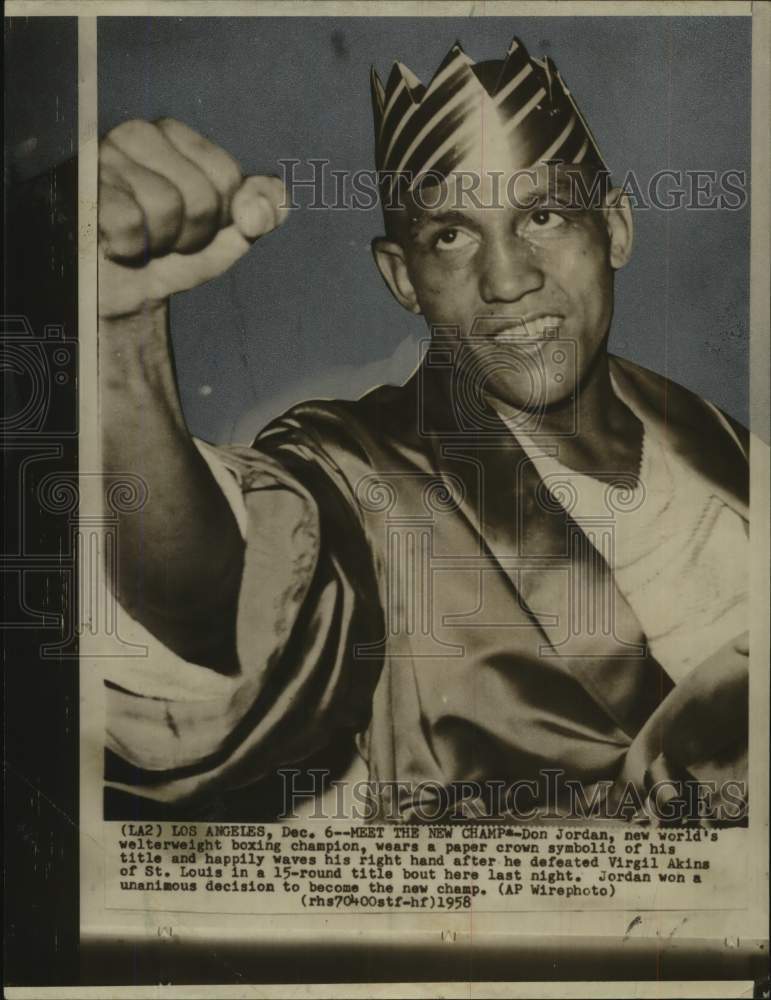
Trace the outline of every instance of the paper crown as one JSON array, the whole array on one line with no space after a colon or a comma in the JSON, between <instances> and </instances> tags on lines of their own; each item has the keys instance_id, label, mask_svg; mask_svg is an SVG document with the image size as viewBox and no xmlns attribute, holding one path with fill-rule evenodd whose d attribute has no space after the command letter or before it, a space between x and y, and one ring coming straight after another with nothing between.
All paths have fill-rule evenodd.
<instances>
[{"instance_id":1,"label":"paper crown","mask_svg":"<svg viewBox=\"0 0 771 1000\"><path fill-rule=\"evenodd\" d=\"M384 87L373 67L371 79L376 149L376 169L380 172L406 174L413 178L428 174L447 176L484 140L503 139L511 152L511 169L528 169L541 162L588 163L600 169L607 170L594 138L551 59L531 59L520 39L514 38L504 60L475 63L456 41L426 87L410 69L397 61Z\"/></svg>"}]
</instances>

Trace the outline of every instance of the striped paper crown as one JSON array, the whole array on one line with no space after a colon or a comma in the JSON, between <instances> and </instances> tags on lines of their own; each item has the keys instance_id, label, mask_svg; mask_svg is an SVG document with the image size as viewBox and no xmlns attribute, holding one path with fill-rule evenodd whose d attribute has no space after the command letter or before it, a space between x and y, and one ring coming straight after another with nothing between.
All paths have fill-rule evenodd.
<instances>
[{"instance_id":1,"label":"striped paper crown","mask_svg":"<svg viewBox=\"0 0 771 1000\"><path fill-rule=\"evenodd\" d=\"M404 64L395 63L385 88L373 68L371 76L376 148L376 167L379 172L407 174L413 179L429 173L446 178L482 141L489 142L491 138L504 139L511 152L513 170L528 169L541 162L587 163L605 171L605 164L590 131L551 59L532 59L522 43L515 37L504 60L475 63L456 42L426 87Z\"/></svg>"}]
</instances>

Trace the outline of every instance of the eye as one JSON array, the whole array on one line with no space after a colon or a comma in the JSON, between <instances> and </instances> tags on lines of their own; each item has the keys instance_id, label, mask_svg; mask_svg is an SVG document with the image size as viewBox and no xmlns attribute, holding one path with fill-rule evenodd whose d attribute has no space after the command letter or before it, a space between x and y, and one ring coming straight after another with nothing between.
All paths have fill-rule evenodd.
<instances>
[{"instance_id":1,"label":"eye","mask_svg":"<svg viewBox=\"0 0 771 1000\"><path fill-rule=\"evenodd\" d=\"M542 232L556 229L565 224L565 218L561 215L549 209L541 208L533 212L528 221L525 227L525 231L534 232Z\"/></svg>"},{"instance_id":2,"label":"eye","mask_svg":"<svg viewBox=\"0 0 771 1000\"><path fill-rule=\"evenodd\" d=\"M474 242L473 238L466 232L458 228L453 227L444 230L437 235L434 241L435 248L441 251L453 251L467 248Z\"/></svg>"}]
</instances>

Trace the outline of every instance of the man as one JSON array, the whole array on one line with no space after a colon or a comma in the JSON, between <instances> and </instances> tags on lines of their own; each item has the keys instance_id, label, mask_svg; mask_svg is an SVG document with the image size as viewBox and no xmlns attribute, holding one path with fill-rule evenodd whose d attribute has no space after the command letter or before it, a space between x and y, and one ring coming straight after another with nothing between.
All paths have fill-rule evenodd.
<instances>
[{"instance_id":1,"label":"man","mask_svg":"<svg viewBox=\"0 0 771 1000\"><path fill-rule=\"evenodd\" d=\"M302 403L268 426L251 448L206 446L187 433L175 385L168 331L168 297L221 273L286 216L281 184L273 178L246 178L229 155L175 120L124 123L107 136L100 148L100 331L106 472L141 474L150 494L143 511L119 513L118 599L154 646L147 663L115 666L108 681L108 778L112 787L191 815L243 787L259 815L263 780L281 766L306 764L334 744L342 772L366 778L379 815L402 820L479 815L531 818L543 808L572 816L577 793L612 812L660 795L672 815L686 779L741 779L746 741L747 627L747 437L743 429L683 388L607 353L615 275L632 253L632 217L622 193L612 188L592 135L551 62L532 59L516 38L503 61L475 64L456 44L427 87L398 63L385 86L373 75L376 147L387 235L372 242L376 263L390 291L407 311L423 314L433 338L424 361L404 387L379 387L357 402L330 401ZM744 804L739 781L727 800Z\"/></svg>"}]
</instances>

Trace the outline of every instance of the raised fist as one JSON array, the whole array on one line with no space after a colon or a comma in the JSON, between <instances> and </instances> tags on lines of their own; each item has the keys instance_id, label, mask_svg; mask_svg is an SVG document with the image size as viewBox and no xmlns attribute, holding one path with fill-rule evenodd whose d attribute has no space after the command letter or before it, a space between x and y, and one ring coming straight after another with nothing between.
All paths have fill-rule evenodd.
<instances>
[{"instance_id":1,"label":"raised fist","mask_svg":"<svg viewBox=\"0 0 771 1000\"><path fill-rule=\"evenodd\" d=\"M103 318L130 315L168 298L171 294L194 287L224 272L248 250L253 241L278 226L286 216L283 184L278 178L261 176L243 177L239 165L227 152L176 120L165 118L152 123L132 119L114 128L99 145L99 313Z\"/></svg>"}]
</instances>

